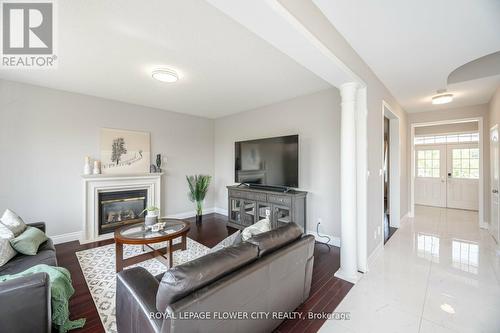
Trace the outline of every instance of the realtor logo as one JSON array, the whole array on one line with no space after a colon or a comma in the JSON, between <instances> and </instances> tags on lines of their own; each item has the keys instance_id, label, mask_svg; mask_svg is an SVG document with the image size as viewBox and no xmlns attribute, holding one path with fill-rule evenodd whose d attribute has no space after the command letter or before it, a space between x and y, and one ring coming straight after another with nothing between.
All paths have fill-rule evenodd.
<instances>
[{"instance_id":1,"label":"realtor logo","mask_svg":"<svg viewBox=\"0 0 500 333\"><path fill-rule=\"evenodd\" d=\"M27 67L32 68L47 68L54 67L57 58L54 53L54 5L53 1L35 2L30 3L14 1L2 1L2 60L1 64L3 68Z\"/></svg>"}]
</instances>

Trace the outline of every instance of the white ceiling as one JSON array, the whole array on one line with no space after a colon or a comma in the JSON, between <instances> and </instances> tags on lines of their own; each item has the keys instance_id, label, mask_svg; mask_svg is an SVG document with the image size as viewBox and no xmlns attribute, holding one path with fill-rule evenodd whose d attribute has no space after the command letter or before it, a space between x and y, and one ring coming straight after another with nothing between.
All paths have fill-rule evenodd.
<instances>
[{"instance_id":1,"label":"white ceiling","mask_svg":"<svg viewBox=\"0 0 500 333\"><path fill-rule=\"evenodd\" d=\"M492 77L481 80L476 80L449 86L448 90L457 96L451 104L432 106L431 97L438 89L445 88L448 75L455 69L475 59L500 50L500 0L426 0L412 1L390 0L313 0L332 23L383 82L407 112L413 112L486 103L491 97L495 87L500 86L500 77Z\"/></svg>"},{"instance_id":2,"label":"white ceiling","mask_svg":"<svg viewBox=\"0 0 500 333\"><path fill-rule=\"evenodd\" d=\"M200 0L150 0L143 2L132 0L109 1L95 0L57 1L58 30L57 35L59 64L57 70L0 70L0 78L28 83L101 97L178 112L213 118L243 111L329 88L330 85L204 1ZM175 84L160 83L151 79L151 69L166 66L180 71L181 79Z\"/></svg>"}]
</instances>

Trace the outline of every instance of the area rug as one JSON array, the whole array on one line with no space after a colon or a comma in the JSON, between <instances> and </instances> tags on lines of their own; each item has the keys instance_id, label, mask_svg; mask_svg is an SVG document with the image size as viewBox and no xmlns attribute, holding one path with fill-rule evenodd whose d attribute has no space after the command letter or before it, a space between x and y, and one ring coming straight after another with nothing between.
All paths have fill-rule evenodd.
<instances>
[{"instance_id":1,"label":"area rug","mask_svg":"<svg viewBox=\"0 0 500 333\"><path fill-rule=\"evenodd\" d=\"M107 245L77 252L75 252L84 276L104 328L106 332L113 333L117 332L115 314L116 275L115 268L115 243ZM175 251L173 255L173 266L178 265L195 259L208 253L209 248L187 237L187 246L185 251ZM140 266L148 270L151 274L156 275L166 271L169 268L156 259L153 258L124 269ZM129 258L144 253L141 245L125 245L123 250L124 258ZM159 248L164 247L165 243L158 243L154 247ZM180 240L174 240L174 243L180 242ZM146 252L152 251L146 247Z\"/></svg>"}]
</instances>

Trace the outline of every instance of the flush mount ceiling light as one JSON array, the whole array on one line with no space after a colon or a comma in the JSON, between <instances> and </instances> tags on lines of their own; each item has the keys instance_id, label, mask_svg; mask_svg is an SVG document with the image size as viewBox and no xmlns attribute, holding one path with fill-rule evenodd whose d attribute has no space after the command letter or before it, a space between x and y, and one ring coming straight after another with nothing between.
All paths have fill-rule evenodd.
<instances>
[{"instance_id":1,"label":"flush mount ceiling light","mask_svg":"<svg viewBox=\"0 0 500 333\"><path fill-rule=\"evenodd\" d=\"M442 310L447 313L451 314L455 314L455 312L454 308L450 305L446 303L445 303L440 306L441 310Z\"/></svg>"},{"instance_id":2,"label":"flush mount ceiling light","mask_svg":"<svg viewBox=\"0 0 500 333\"><path fill-rule=\"evenodd\" d=\"M179 77L177 73L173 70L167 68L163 68L161 69L157 69L152 71L152 77L157 80L163 82L172 83L178 81Z\"/></svg>"},{"instance_id":3,"label":"flush mount ceiling light","mask_svg":"<svg viewBox=\"0 0 500 333\"><path fill-rule=\"evenodd\" d=\"M435 105L450 103L453 99L453 94L449 93L447 93L445 89L443 90L438 90L436 95L432 97L432 104L436 104Z\"/></svg>"}]
</instances>

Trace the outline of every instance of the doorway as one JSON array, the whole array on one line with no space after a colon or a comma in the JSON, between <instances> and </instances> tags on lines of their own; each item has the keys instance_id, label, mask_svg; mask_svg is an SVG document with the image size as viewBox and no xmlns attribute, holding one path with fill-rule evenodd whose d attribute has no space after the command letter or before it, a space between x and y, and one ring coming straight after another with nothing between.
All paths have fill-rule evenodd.
<instances>
[{"instance_id":1,"label":"doorway","mask_svg":"<svg viewBox=\"0 0 500 333\"><path fill-rule=\"evenodd\" d=\"M382 115L384 132L382 147L382 158L383 164L381 169L383 201L382 212L383 219L382 227L385 244L400 226L400 135L400 122L399 118L391 109L387 103L383 101Z\"/></svg>"},{"instance_id":2,"label":"doorway","mask_svg":"<svg viewBox=\"0 0 500 333\"><path fill-rule=\"evenodd\" d=\"M416 175L415 180L415 204L447 208L474 210L478 211L479 201L479 149L477 143L457 143L453 144L430 145L426 144L414 146L416 155L415 162Z\"/></svg>"},{"instance_id":3,"label":"doorway","mask_svg":"<svg viewBox=\"0 0 500 333\"><path fill-rule=\"evenodd\" d=\"M482 166L482 118L477 119L463 120L448 123L443 122L424 124L412 124L412 165L412 185L411 210L413 213L415 204L438 207L479 211L480 223L483 219Z\"/></svg>"}]
</instances>

